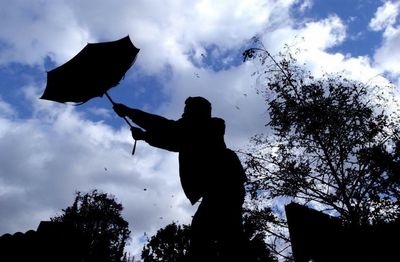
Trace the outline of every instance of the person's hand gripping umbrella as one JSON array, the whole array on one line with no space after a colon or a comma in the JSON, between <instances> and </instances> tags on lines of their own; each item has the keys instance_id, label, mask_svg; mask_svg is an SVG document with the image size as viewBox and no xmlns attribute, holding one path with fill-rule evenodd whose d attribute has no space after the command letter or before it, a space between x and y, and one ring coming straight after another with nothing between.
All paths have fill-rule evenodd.
<instances>
[{"instance_id":1,"label":"person's hand gripping umbrella","mask_svg":"<svg viewBox=\"0 0 400 262\"><path fill-rule=\"evenodd\" d=\"M119 84L124 75L133 64L139 51L132 43L128 35L125 37L116 41L96 43L88 43L79 53L66 63L52 70L47 73L47 85L41 99L49 100L63 103L68 102L74 102L79 104L83 104L92 98L106 96L113 105L117 104L112 99L107 92L109 89ZM125 116L124 119L131 129L135 129ZM135 142L132 154L134 153L136 146L136 139Z\"/></svg>"}]
</instances>

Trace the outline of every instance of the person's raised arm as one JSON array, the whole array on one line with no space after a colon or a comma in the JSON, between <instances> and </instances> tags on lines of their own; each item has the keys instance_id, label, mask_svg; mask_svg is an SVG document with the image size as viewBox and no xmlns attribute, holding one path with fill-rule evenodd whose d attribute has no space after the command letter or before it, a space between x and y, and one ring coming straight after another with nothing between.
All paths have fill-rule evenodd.
<instances>
[{"instance_id":1,"label":"person's raised arm","mask_svg":"<svg viewBox=\"0 0 400 262\"><path fill-rule=\"evenodd\" d=\"M135 124L144 129L147 131L154 130L169 124L170 120L158 115L148 113L138 109L128 107L122 104L115 104L113 107L115 112L121 117L127 117L131 119Z\"/></svg>"},{"instance_id":2,"label":"person's raised arm","mask_svg":"<svg viewBox=\"0 0 400 262\"><path fill-rule=\"evenodd\" d=\"M114 107L115 112L121 117L128 117L137 125L145 130L145 132L137 128L131 128L132 134L135 139L144 140L153 146L171 151L179 151L179 136L179 128L177 122L163 117L158 115L148 113L138 109L130 108L122 104L115 104Z\"/></svg>"}]
</instances>

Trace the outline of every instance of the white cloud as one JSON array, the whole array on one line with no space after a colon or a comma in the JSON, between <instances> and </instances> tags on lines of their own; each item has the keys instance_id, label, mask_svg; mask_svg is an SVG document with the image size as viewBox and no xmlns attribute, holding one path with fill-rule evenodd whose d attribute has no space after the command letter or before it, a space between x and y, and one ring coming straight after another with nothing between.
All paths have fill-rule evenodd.
<instances>
[{"instance_id":1,"label":"white cloud","mask_svg":"<svg viewBox=\"0 0 400 262\"><path fill-rule=\"evenodd\" d=\"M110 119L113 114L114 114L113 111L112 111L108 109L96 107L92 107L88 109L88 113L89 112L94 115L99 116L105 119Z\"/></svg>"},{"instance_id":2,"label":"white cloud","mask_svg":"<svg viewBox=\"0 0 400 262\"><path fill-rule=\"evenodd\" d=\"M0 96L0 116L7 117L11 117L17 115L17 112L10 104L6 103Z\"/></svg>"},{"instance_id":3,"label":"white cloud","mask_svg":"<svg viewBox=\"0 0 400 262\"><path fill-rule=\"evenodd\" d=\"M393 77L398 78L400 74L400 31L399 24L396 24L396 20L399 14L400 10L400 2L387 1L381 6L377 10L373 19L371 20L369 25L372 30L377 31L383 31L383 40L381 46L375 50L374 61L377 67L383 72L385 71L392 75Z\"/></svg>"},{"instance_id":4,"label":"white cloud","mask_svg":"<svg viewBox=\"0 0 400 262\"><path fill-rule=\"evenodd\" d=\"M333 15L321 20L308 22L303 24L294 26L293 24L286 25L265 35L262 40L268 50L273 54L275 54L282 50L284 44L288 44L294 53L297 49L300 51L296 56L300 63L305 63L314 76L321 76L325 73L340 73L345 75L350 78L374 84L378 84L387 85L389 82L383 76L384 69L383 64L392 70L399 68L397 64L400 60L396 57L400 53L396 44L396 39L392 39L382 46L376 53L374 58L367 56L361 56L355 57L337 52L336 53L328 52L329 48L335 47L341 44L347 40L346 25L338 16ZM382 67L377 65L379 61L382 61Z\"/></svg>"},{"instance_id":5,"label":"white cloud","mask_svg":"<svg viewBox=\"0 0 400 262\"><path fill-rule=\"evenodd\" d=\"M400 44L399 46L400 40L400 27L392 31L390 35L385 38L382 44L382 46L377 49L374 56L375 61L382 71L387 71L392 74L399 76L400 74Z\"/></svg>"},{"instance_id":6,"label":"white cloud","mask_svg":"<svg viewBox=\"0 0 400 262\"><path fill-rule=\"evenodd\" d=\"M21 0L17 0L12 2L0 1L0 14L2 18L2 22L0 25L0 64L15 62L31 65L38 64L42 64L45 57L49 56L58 63L64 62L69 58L73 56L89 38L89 33L77 25L72 12L62 1L49 1L45 3L44 1L28 2Z\"/></svg>"},{"instance_id":7,"label":"white cloud","mask_svg":"<svg viewBox=\"0 0 400 262\"><path fill-rule=\"evenodd\" d=\"M265 46L272 54L277 53L282 50L285 44L287 44L303 51L320 51L325 52L329 48L341 44L346 38L346 27L342 20L337 16L333 15L319 21L310 21L303 24L288 23L270 32L264 34L261 40Z\"/></svg>"},{"instance_id":8,"label":"white cloud","mask_svg":"<svg viewBox=\"0 0 400 262\"><path fill-rule=\"evenodd\" d=\"M311 9L313 5L313 0L303 0L303 1L300 6L300 8L299 8L301 12L305 12L307 9Z\"/></svg>"},{"instance_id":9,"label":"white cloud","mask_svg":"<svg viewBox=\"0 0 400 262\"><path fill-rule=\"evenodd\" d=\"M396 19L399 13L400 9L400 3L398 2L386 1L383 5L378 8L374 16L370 22L369 25L370 28L375 31L380 31L392 26L396 23Z\"/></svg>"},{"instance_id":10,"label":"white cloud","mask_svg":"<svg viewBox=\"0 0 400 262\"><path fill-rule=\"evenodd\" d=\"M165 2L144 0L138 1L130 1L126 0L117 2L105 1L52 1L28 2L21 0L17 0L9 3L1 2L0 7L3 22L0 26L0 40L2 48L0 59L0 63L17 62L29 64L42 64L44 57L49 56L59 64L67 60L88 42L104 40L110 40L130 34L134 42L142 50L137 62L148 72L155 72L164 68L165 64L174 64L183 67L188 66L189 62L185 54L192 50L200 49L204 46L215 44L229 49L238 47L262 28L271 16L274 9L287 5L294 1L283 1L279 4L274 1L260 0L242 1L238 0L218 2L208 0L196 1L182 1L178 0Z\"/></svg>"}]
</instances>

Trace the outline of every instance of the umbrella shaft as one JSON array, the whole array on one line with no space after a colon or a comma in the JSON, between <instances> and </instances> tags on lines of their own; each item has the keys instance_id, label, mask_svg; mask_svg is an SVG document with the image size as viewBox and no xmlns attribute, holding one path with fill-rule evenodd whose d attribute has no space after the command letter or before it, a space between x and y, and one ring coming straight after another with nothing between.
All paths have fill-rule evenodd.
<instances>
[{"instance_id":1,"label":"umbrella shaft","mask_svg":"<svg viewBox=\"0 0 400 262\"><path fill-rule=\"evenodd\" d=\"M105 92L106 97L108 98L110 102L114 105L116 104L112 99L108 93L109 92Z\"/></svg>"},{"instance_id":2,"label":"umbrella shaft","mask_svg":"<svg viewBox=\"0 0 400 262\"><path fill-rule=\"evenodd\" d=\"M116 104L112 99L108 93L106 91L105 94L109 101L114 105ZM127 118L128 117L123 117L123 118L127 124L128 124L131 129L133 126ZM132 155L134 155L136 150L136 146L137 140L136 141L135 139L133 148L132 153Z\"/></svg>"},{"instance_id":3,"label":"umbrella shaft","mask_svg":"<svg viewBox=\"0 0 400 262\"><path fill-rule=\"evenodd\" d=\"M109 101L114 105L116 104L107 92L105 92L105 94ZM128 117L123 117L123 118L125 121L129 126L130 128L134 127L132 125L127 118Z\"/></svg>"}]
</instances>

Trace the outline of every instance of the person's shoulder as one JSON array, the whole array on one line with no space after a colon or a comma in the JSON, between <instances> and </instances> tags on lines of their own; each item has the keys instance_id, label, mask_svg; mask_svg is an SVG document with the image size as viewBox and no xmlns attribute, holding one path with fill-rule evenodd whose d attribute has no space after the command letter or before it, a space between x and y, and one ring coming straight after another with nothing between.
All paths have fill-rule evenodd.
<instances>
[{"instance_id":1,"label":"person's shoulder","mask_svg":"<svg viewBox=\"0 0 400 262\"><path fill-rule=\"evenodd\" d=\"M210 119L212 127L215 130L217 130L223 134L225 133L225 121L221 118L215 117L213 117Z\"/></svg>"},{"instance_id":2,"label":"person's shoulder","mask_svg":"<svg viewBox=\"0 0 400 262\"><path fill-rule=\"evenodd\" d=\"M210 120L211 122L214 126L223 127L225 128L225 120L224 120L221 118L216 117L212 117Z\"/></svg>"},{"instance_id":3,"label":"person's shoulder","mask_svg":"<svg viewBox=\"0 0 400 262\"><path fill-rule=\"evenodd\" d=\"M214 123L219 124L225 124L225 120L221 118L215 117L211 117L211 121Z\"/></svg>"}]
</instances>

